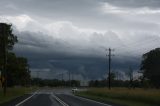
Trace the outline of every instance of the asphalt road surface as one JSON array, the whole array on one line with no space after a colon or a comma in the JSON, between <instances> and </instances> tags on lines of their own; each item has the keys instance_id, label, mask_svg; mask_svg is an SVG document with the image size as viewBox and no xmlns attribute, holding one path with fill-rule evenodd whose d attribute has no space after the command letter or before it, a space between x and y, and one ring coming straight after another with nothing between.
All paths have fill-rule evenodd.
<instances>
[{"instance_id":1,"label":"asphalt road surface","mask_svg":"<svg viewBox=\"0 0 160 106\"><path fill-rule=\"evenodd\" d=\"M67 106L112 106L110 105L101 103L87 99L75 96L71 95L61 94L60 94L55 95L67 104L69 105Z\"/></svg>"},{"instance_id":2,"label":"asphalt road surface","mask_svg":"<svg viewBox=\"0 0 160 106\"><path fill-rule=\"evenodd\" d=\"M110 105L101 103L87 99L75 96L71 93L71 89L43 89L45 90L40 90L31 94L26 97L22 99L23 98L18 98L21 100L18 100L12 101L6 104L2 105L3 106L112 106Z\"/></svg>"}]
</instances>

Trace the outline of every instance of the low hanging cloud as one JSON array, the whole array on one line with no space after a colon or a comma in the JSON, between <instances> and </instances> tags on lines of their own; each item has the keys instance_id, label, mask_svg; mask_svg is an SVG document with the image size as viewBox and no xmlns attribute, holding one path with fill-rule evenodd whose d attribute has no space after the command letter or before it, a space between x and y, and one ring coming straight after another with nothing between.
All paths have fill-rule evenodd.
<instances>
[{"instance_id":1,"label":"low hanging cloud","mask_svg":"<svg viewBox=\"0 0 160 106\"><path fill-rule=\"evenodd\" d=\"M38 26L36 20L34 23L33 18L32 20L27 22L23 21L25 23L20 23L22 24L20 25L24 27L16 26L15 27L17 28L17 32L15 31L19 38L19 44L21 44L16 46L24 45L28 51L43 52L41 53L52 52L58 53L60 52L64 52L69 55L69 54L78 55L89 55L93 56L95 55L100 57L104 57L105 51L106 48L111 47L116 49L123 48L122 50L118 50L117 53L121 52L128 49L132 51L132 50L137 49L135 48L139 49L135 46L139 45L140 49L143 49L145 45L148 48L156 47L159 41L159 38L158 31L156 32L136 31L138 32L133 31L133 32L109 30L103 31L104 32L98 31L90 30L78 28L79 27L75 26L70 22L59 22L47 24L43 26L36 30L30 30L30 24L33 20L32 27ZM137 52L138 51L134 52L133 53L133 54ZM24 31L21 29L25 29Z\"/></svg>"}]
</instances>

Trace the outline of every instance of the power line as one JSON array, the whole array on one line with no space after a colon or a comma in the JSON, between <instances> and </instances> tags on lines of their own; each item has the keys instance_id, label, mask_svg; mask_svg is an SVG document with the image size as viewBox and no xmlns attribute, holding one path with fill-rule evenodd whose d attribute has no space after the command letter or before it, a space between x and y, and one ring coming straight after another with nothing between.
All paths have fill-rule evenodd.
<instances>
[{"instance_id":1,"label":"power line","mask_svg":"<svg viewBox=\"0 0 160 106\"><path fill-rule=\"evenodd\" d=\"M129 54L132 54L132 56L137 56L139 54L143 54L142 51L143 50L144 51L148 51L149 49L158 47L159 43L158 45L158 41L160 41L159 39L149 39L145 40L144 42L144 40L139 43L138 42L136 43L135 41L135 44L131 43L129 45L125 45L120 47L116 46L116 48L114 45L114 48L121 49L123 49L123 51L120 51L120 54L125 53L125 52ZM148 46L151 48L146 48ZM136 55L135 53L136 50ZM138 49L137 47L138 45Z\"/></svg>"},{"instance_id":2,"label":"power line","mask_svg":"<svg viewBox=\"0 0 160 106\"><path fill-rule=\"evenodd\" d=\"M134 48L138 46L139 48L139 46L142 47L148 45L153 45L154 42L154 44L159 42L160 40L160 39L154 38L150 39L147 39L139 40L135 42L130 43L122 44L116 46L116 45L112 47L117 48L123 49L128 48ZM153 42L153 43L152 44L152 42Z\"/></svg>"},{"instance_id":3,"label":"power line","mask_svg":"<svg viewBox=\"0 0 160 106\"><path fill-rule=\"evenodd\" d=\"M146 42L148 44L151 42L155 42L153 43L158 42L160 41L160 39L154 38L150 39L147 39L139 40L135 42L129 43L126 45L131 45L131 46L127 46L124 44L113 47L116 48L123 48L130 47L133 46L131 47L135 46L134 47L136 46L143 45L145 44L146 46Z\"/></svg>"}]
</instances>

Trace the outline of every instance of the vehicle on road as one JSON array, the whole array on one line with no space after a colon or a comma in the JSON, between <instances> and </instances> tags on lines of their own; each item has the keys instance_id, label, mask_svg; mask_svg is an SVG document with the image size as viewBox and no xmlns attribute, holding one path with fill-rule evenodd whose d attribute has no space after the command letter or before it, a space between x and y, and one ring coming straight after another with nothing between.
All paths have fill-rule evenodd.
<instances>
[{"instance_id":1,"label":"vehicle on road","mask_svg":"<svg viewBox=\"0 0 160 106\"><path fill-rule=\"evenodd\" d=\"M73 94L74 93L78 91L78 89L76 87L72 89Z\"/></svg>"}]
</instances>

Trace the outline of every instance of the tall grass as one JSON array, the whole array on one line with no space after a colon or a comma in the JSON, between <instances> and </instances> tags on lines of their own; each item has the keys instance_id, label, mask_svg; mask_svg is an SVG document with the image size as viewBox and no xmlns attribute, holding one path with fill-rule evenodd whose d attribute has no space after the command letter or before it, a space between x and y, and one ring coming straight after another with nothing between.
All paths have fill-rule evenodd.
<instances>
[{"instance_id":1,"label":"tall grass","mask_svg":"<svg viewBox=\"0 0 160 106\"><path fill-rule=\"evenodd\" d=\"M4 89L0 88L0 104L8 101L17 97L25 94L33 91L35 89L31 88L19 87L15 87L17 88L7 88L7 92L5 96L4 97L3 90Z\"/></svg>"},{"instance_id":2,"label":"tall grass","mask_svg":"<svg viewBox=\"0 0 160 106\"><path fill-rule=\"evenodd\" d=\"M117 103L124 104L128 106L138 106L139 103L139 106L143 106L141 105L144 104L144 106L148 105L149 106L160 106L160 90L156 89L141 89L139 88L135 89L119 88L114 88L110 90L109 90L106 88L92 88L88 90L83 92L79 93L79 95L84 96L86 96L90 98L94 97L94 98L105 101L109 101Z\"/></svg>"}]
</instances>

